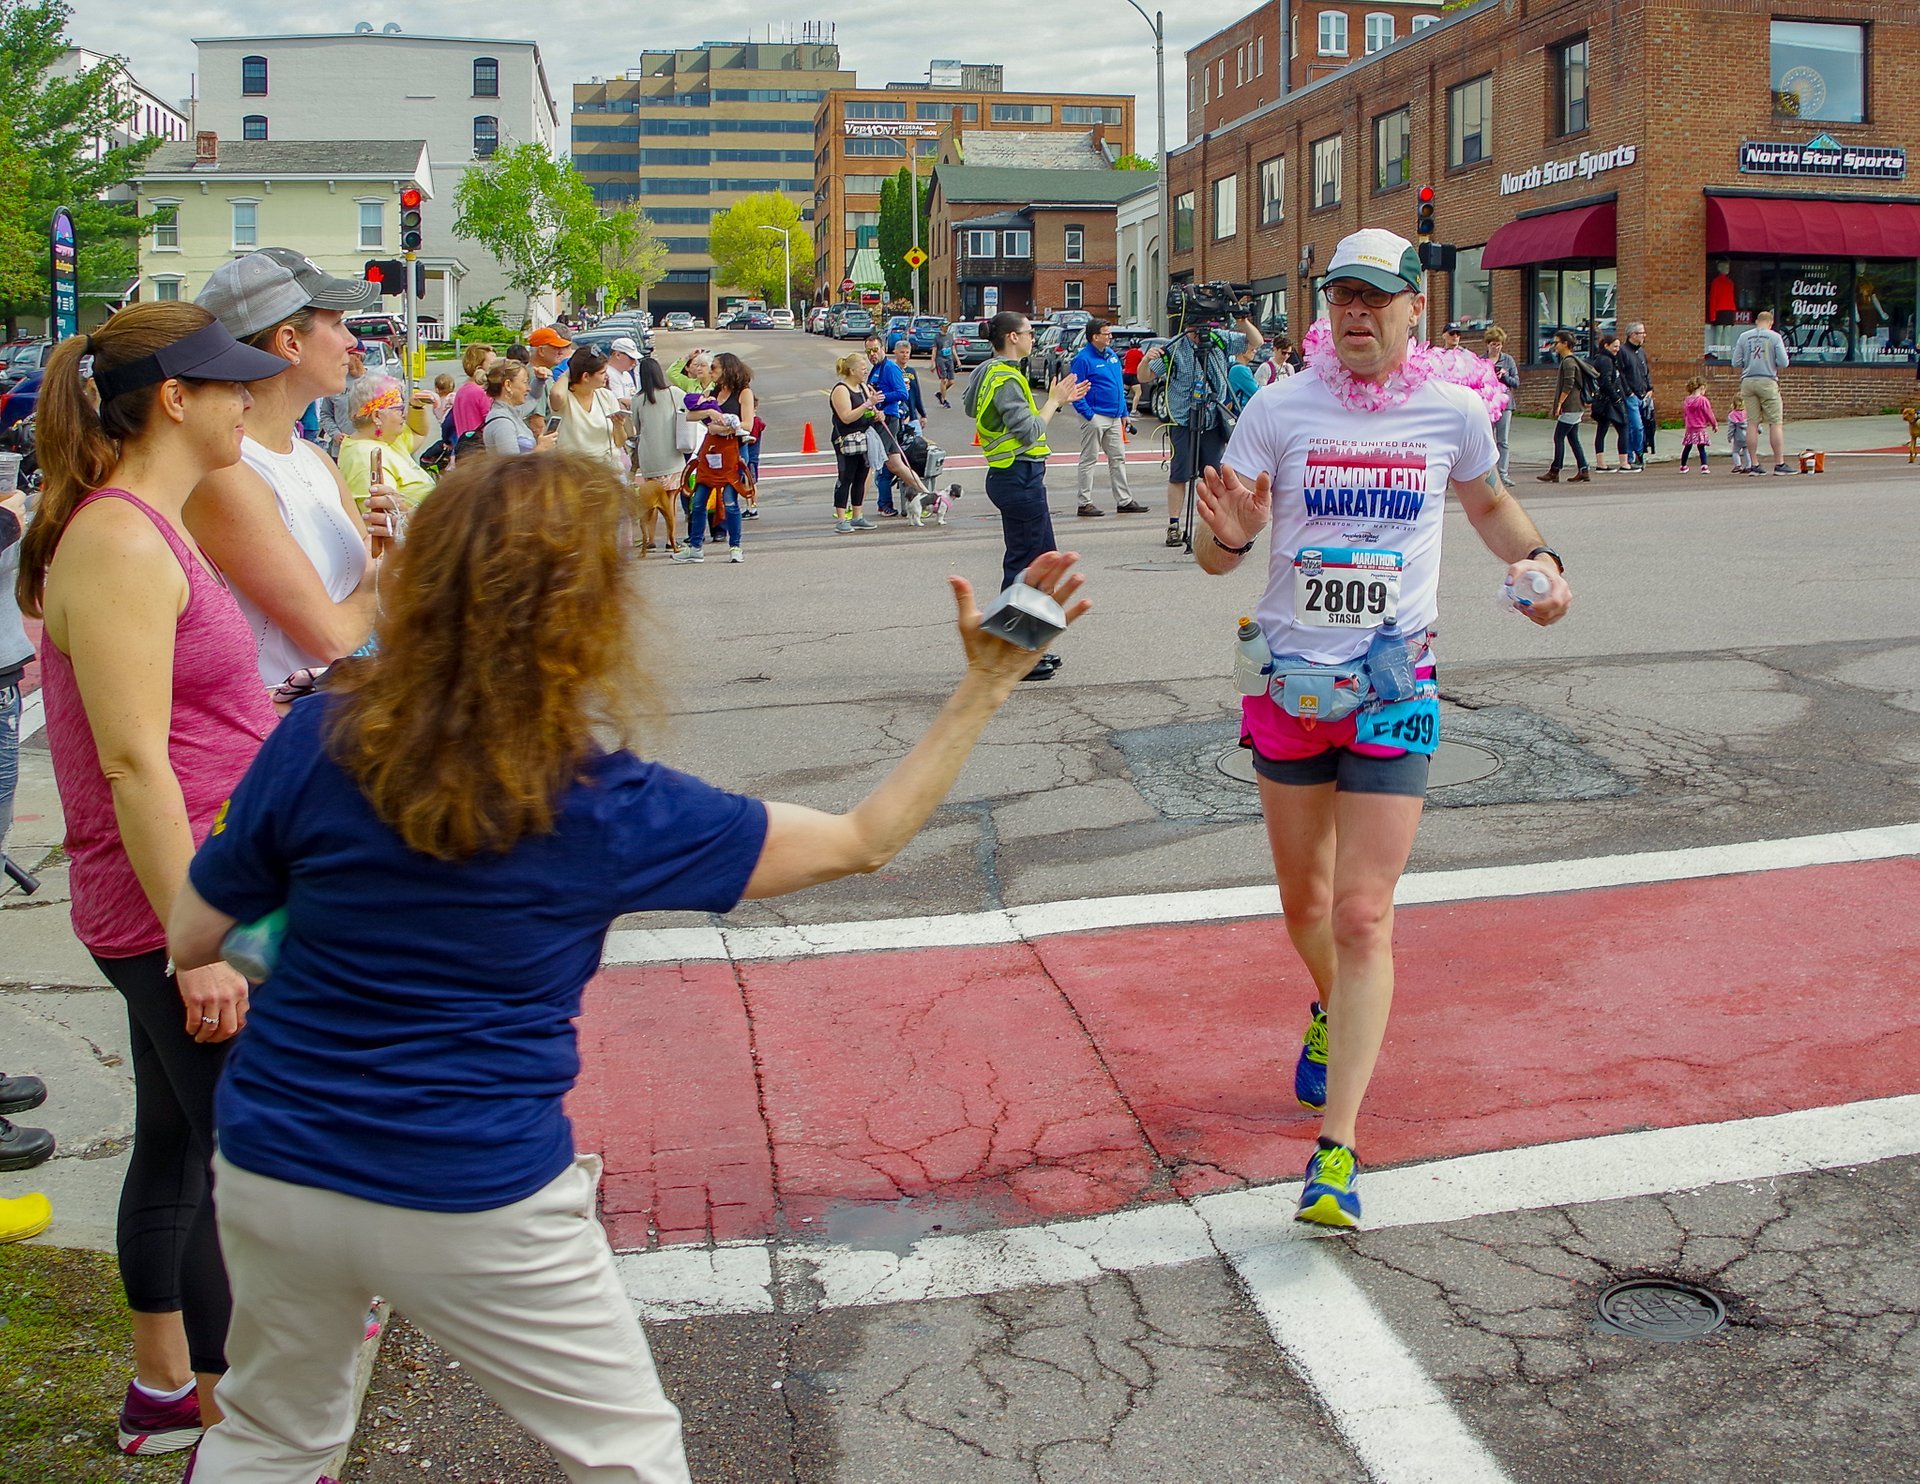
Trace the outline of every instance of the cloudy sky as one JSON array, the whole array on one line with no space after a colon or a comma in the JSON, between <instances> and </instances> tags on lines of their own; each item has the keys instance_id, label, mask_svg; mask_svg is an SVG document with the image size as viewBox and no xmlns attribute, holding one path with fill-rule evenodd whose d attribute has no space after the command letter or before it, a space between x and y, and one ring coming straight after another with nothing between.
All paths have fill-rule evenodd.
<instances>
[{"instance_id":1,"label":"cloudy sky","mask_svg":"<svg viewBox=\"0 0 1920 1484\"><path fill-rule=\"evenodd\" d=\"M166 98L186 97L194 64L193 36L350 29L358 20L397 21L409 31L454 35L491 34L538 39L556 98L566 99L571 82L624 70L647 48L696 45L705 40L765 39L770 22L777 38L810 16L804 7L772 20L764 0L707 0L700 19L680 24L641 18L656 4L624 6L600 0L553 0L541 6L488 7L448 0L371 1L335 8L289 9L274 0L186 0L162 7L131 0L74 0L73 40L96 50L127 55L137 78ZM1055 0L1037 7L1028 0L858 0L855 5L820 6L813 14L835 21L844 66L857 72L862 86L924 78L929 60L936 57L1005 64L1007 85L1014 89L1123 92L1136 94L1140 153L1151 155L1154 147L1154 67L1150 28L1125 0ZM1169 147L1184 139L1184 50L1252 6L1248 0L1223 9L1188 3L1166 16Z\"/></svg>"}]
</instances>

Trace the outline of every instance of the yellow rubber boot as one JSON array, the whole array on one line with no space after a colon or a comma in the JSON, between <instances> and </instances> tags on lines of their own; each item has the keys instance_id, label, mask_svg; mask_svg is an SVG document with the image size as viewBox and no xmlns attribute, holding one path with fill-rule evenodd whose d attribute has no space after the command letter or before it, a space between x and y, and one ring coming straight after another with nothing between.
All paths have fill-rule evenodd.
<instances>
[{"instance_id":1,"label":"yellow rubber boot","mask_svg":"<svg viewBox=\"0 0 1920 1484\"><path fill-rule=\"evenodd\" d=\"M52 1207L46 1196L38 1192L15 1198L0 1198L0 1243L24 1240L45 1231L52 1221Z\"/></svg>"}]
</instances>

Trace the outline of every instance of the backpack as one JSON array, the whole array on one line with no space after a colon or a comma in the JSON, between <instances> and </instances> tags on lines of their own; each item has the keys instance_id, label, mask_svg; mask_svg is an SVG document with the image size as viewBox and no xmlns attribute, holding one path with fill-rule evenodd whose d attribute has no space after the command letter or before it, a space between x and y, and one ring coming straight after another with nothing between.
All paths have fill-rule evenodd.
<instances>
[{"instance_id":1,"label":"backpack","mask_svg":"<svg viewBox=\"0 0 1920 1484\"><path fill-rule=\"evenodd\" d=\"M1601 383L1600 375L1597 369L1590 361L1576 355L1573 359L1576 367L1576 382L1580 399L1584 405L1591 406L1595 401L1600 391Z\"/></svg>"}]
</instances>

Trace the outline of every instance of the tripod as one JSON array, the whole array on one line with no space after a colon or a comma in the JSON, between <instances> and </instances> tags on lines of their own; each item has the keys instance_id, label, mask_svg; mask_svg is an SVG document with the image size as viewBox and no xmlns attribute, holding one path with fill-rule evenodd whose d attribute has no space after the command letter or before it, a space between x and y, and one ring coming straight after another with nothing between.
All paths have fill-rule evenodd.
<instances>
[{"instance_id":1,"label":"tripod","mask_svg":"<svg viewBox=\"0 0 1920 1484\"><path fill-rule=\"evenodd\" d=\"M1201 473L1199 461L1201 435L1204 428L1212 427L1216 419L1224 425L1230 421L1227 404L1208 373L1209 356L1217 349L1224 355L1224 347L1214 339L1214 331L1208 330L1200 348L1196 350L1195 385L1189 395L1188 419L1185 428L1189 443L1189 476L1186 482L1184 517L1184 549L1190 557L1194 549L1194 532L1197 515L1197 488Z\"/></svg>"}]
</instances>

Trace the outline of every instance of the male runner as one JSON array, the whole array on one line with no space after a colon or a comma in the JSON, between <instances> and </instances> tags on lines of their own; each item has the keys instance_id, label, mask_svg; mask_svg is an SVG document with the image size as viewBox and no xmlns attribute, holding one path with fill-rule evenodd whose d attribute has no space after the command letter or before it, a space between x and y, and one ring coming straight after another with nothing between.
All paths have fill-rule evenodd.
<instances>
[{"instance_id":1,"label":"male runner","mask_svg":"<svg viewBox=\"0 0 1920 1484\"><path fill-rule=\"evenodd\" d=\"M1232 572L1270 525L1273 545L1257 620L1286 684L1244 700L1243 742L1251 747L1289 935L1319 992L1295 1074L1296 1097L1323 1118L1296 1216L1335 1229L1358 1225L1356 1120L1384 1035L1393 989L1392 936L1394 888L1408 860L1421 812L1439 712L1429 645L1436 620L1444 498L1451 488L1484 544L1526 588L1541 573L1549 585L1524 612L1543 626L1563 617L1571 598L1560 560L1495 475L1497 454L1487 406L1475 393L1436 376L1376 392L1406 360L1425 305L1418 253L1394 233L1369 228L1341 240L1327 268L1325 295L1337 360L1261 388L1242 415L1220 468L1205 471L1195 558L1209 574ZM1343 692L1319 685L1366 655L1389 617L1412 650L1412 695L1393 703L1384 673L1357 672L1372 698L1343 720L1324 720Z\"/></svg>"}]
</instances>

